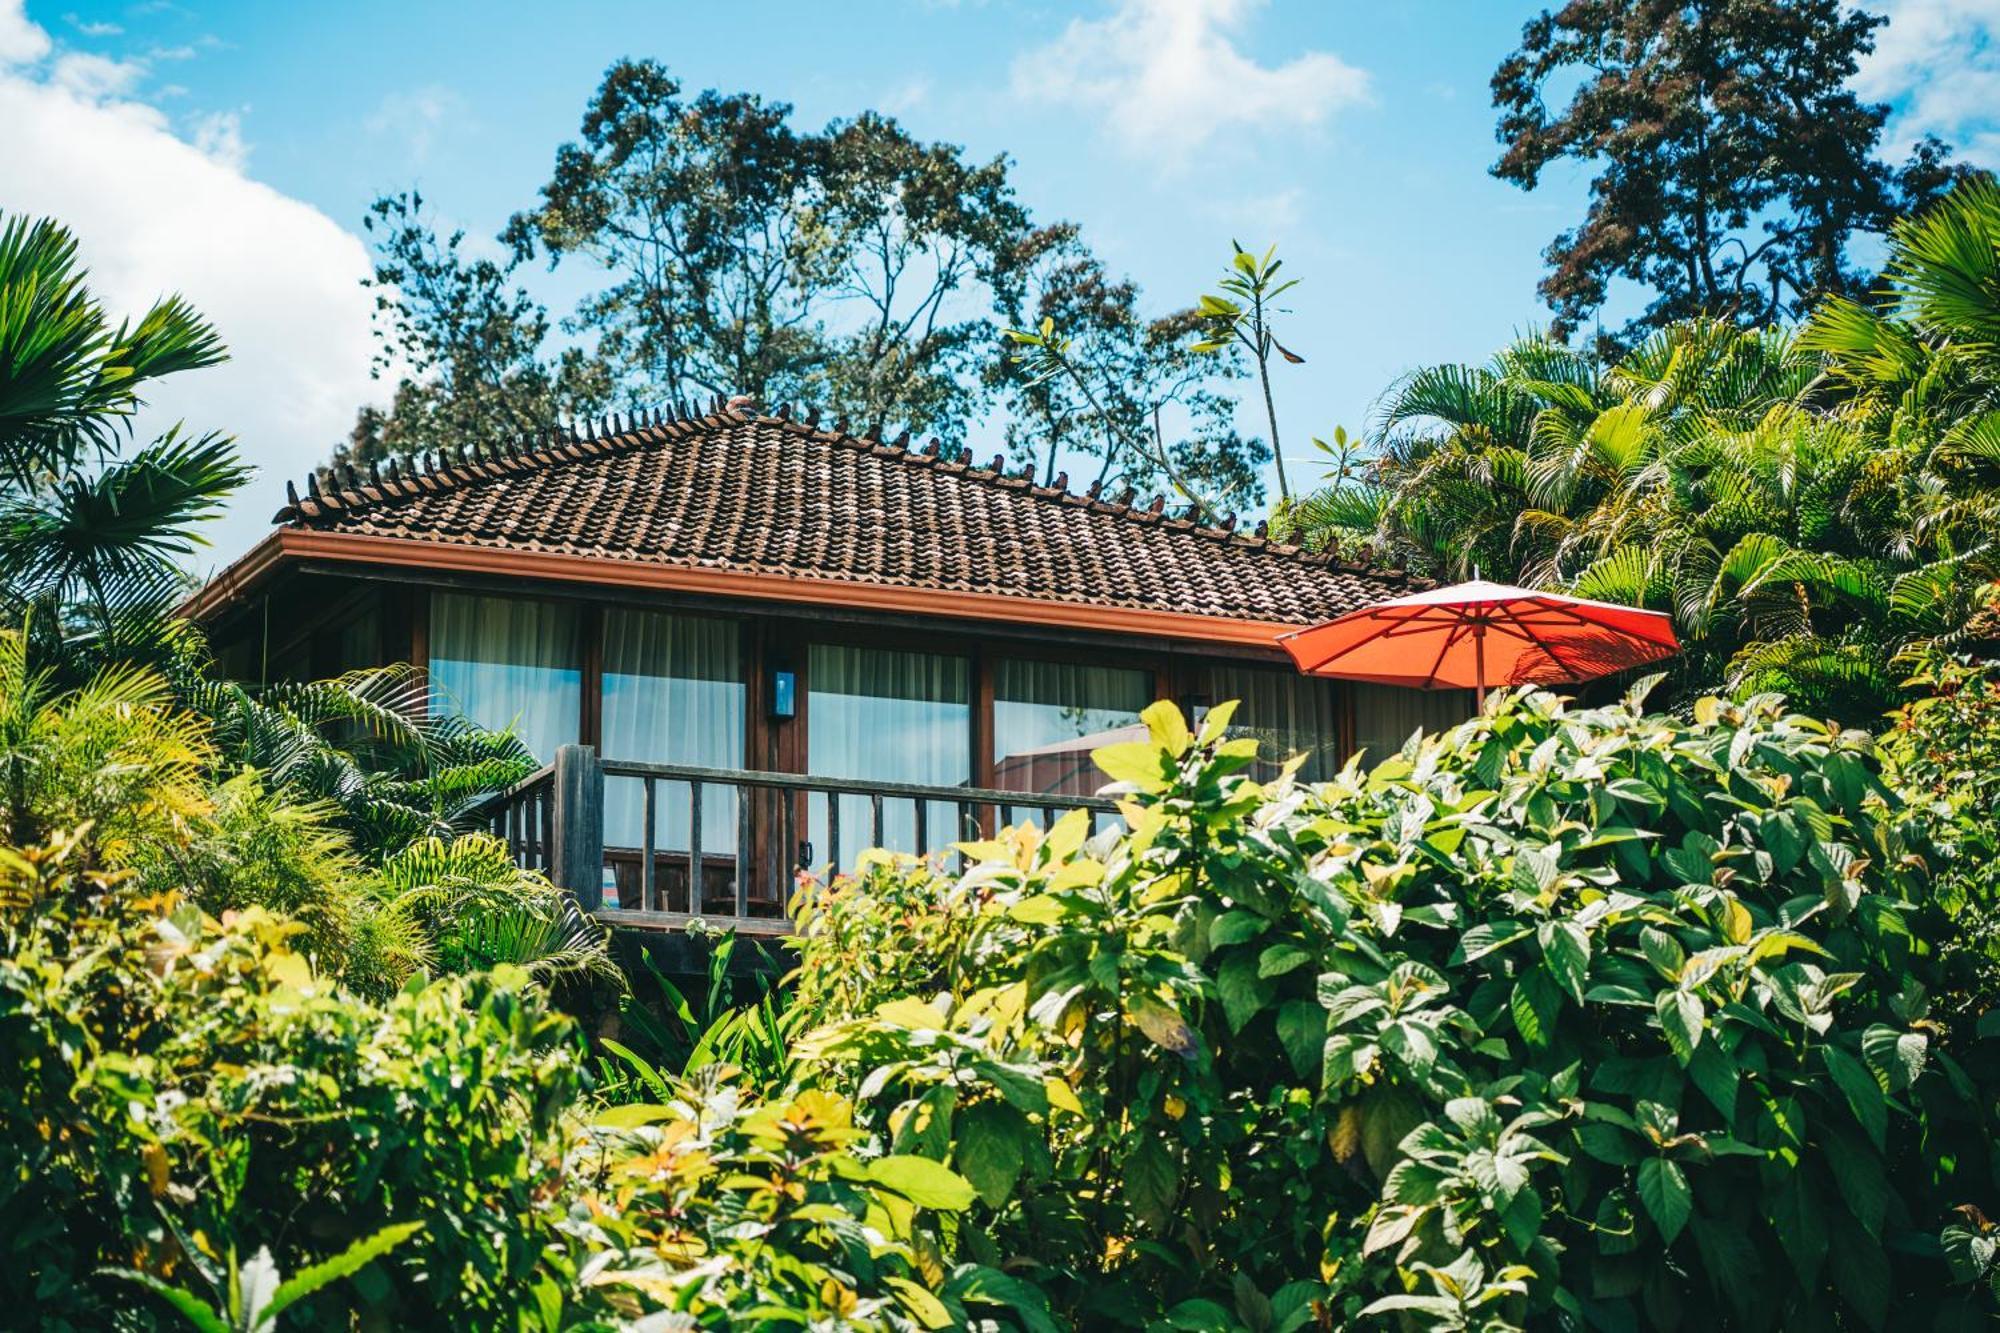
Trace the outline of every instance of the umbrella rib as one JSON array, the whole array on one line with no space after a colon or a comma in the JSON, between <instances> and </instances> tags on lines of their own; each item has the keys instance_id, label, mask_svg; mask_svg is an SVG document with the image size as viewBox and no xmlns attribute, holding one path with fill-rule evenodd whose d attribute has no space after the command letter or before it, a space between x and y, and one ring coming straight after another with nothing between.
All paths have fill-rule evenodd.
<instances>
[{"instance_id":1,"label":"umbrella rib","mask_svg":"<svg viewBox=\"0 0 2000 1333\"><path fill-rule=\"evenodd\" d=\"M1547 655L1552 662L1563 671L1573 677L1581 675L1576 668L1565 662L1555 651L1553 647L1535 634L1533 628L1523 622L1517 622L1533 644Z\"/></svg>"},{"instance_id":2,"label":"umbrella rib","mask_svg":"<svg viewBox=\"0 0 2000 1333\"><path fill-rule=\"evenodd\" d=\"M1421 688L1427 690L1431 688L1450 648L1465 632L1471 622L1460 619L1452 628L1441 647L1430 671L1425 678Z\"/></svg>"},{"instance_id":3,"label":"umbrella rib","mask_svg":"<svg viewBox=\"0 0 2000 1333\"><path fill-rule=\"evenodd\" d=\"M1558 603L1547 602L1539 596L1531 601L1537 608L1557 614L1568 616L1578 623L1599 629L1606 629L1621 633L1627 633L1660 647L1677 647L1677 644L1666 644L1649 634L1606 623L1584 615L1575 608ZM1642 608L1625 608L1651 616L1659 613L1649 612Z\"/></svg>"},{"instance_id":4,"label":"umbrella rib","mask_svg":"<svg viewBox=\"0 0 2000 1333\"><path fill-rule=\"evenodd\" d=\"M1318 671L1339 658L1357 651L1378 639L1391 635L1400 627L1420 619L1430 608L1415 608L1412 615L1401 617L1382 616L1386 623L1381 628L1352 644L1343 647L1314 662L1312 666L1300 668L1307 674Z\"/></svg>"}]
</instances>

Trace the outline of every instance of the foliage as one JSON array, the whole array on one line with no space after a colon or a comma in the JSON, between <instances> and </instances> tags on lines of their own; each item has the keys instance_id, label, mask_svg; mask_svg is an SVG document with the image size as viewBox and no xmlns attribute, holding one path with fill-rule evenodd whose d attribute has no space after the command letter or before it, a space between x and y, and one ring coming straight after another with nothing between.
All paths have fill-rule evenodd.
<instances>
[{"instance_id":1,"label":"foliage","mask_svg":"<svg viewBox=\"0 0 2000 1333\"><path fill-rule=\"evenodd\" d=\"M1169 705L1150 711L1151 740L1099 752L1126 792L1129 832L1085 843L1080 820L969 847L975 866L954 880L904 862L804 901L801 972L830 1025L805 1041L808 1080L847 1091L895 1150L952 1163L981 1194L960 1228L970 1255L1000 1265L1029 1261L1060 1309L1089 1326L1292 1328L1410 1316L1426 1327L1838 1327L1978 1319L1988 1297L1964 1281L1985 1235L1951 1212L1992 1192L1989 1038L1927 1017L1942 917L1920 869L1921 831L1874 774L1867 737L1785 713L1778 699L1702 703L1689 723L1641 715L1635 703L1576 712L1551 695L1514 693L1471 722L1317 789L1242 777L1254 757L1214 709L1195 738ZM894 933L900 956L883 972L859 966L870 939Z\"/></svg>"},{"instance_id":2,"label":"foliage","mask_svg":"<svg viewBox=\"0 0 2000 1333\"><path fill-rule=\"evenodd\" d=\"M551 360L543 351L551 329L546 310L512 281L520 256L503 263L464 256L462 230L440 238L417 191L376 198L363 222L374 241L377 259L369 285L376 293L377 348L372 375L399 374L389 410L362 407L348 442L335 456L335 464L371 464L448 444L512 440L539 432L560 418L594 415L611 404L609 369L579 348L566 348Z\"/></svg>"},{"instance_id":3,"label":"foliage","mask_svg":"<svg viewBox=\"0 0 2000 1333\"><path fill-rule=\"evenodd\" d=\"M1265 497L1260 468L1272 458L1267 445L1236 431L1236 401L1225 387L1239 372L1233 352L1207 356L1194 351L1202 320L1195 308L1144 318L1136 283L1113 279L1070 223L1039 228L1019 244L1009 266L1013 276L1002 305L1005 352L988 363L984 380L1007 407L1006 437L1012 457L1049 486L1067 477L1066 465L1097 463L1090 484L1096 494L1134 496L1166 485L1217 514L1226 506L1254 506Z\"/></svg>"},{"instance_id":4,"label":"foliage","mask_svg":"<svg viewBox=\"0 0 2000 1333\"><path fill-rule=\"evenodd\" d=\"M691 1078L715 1066L727 1067L736 1086L761 1096L783 1091L794 1073L792 1042L808 1010L791 1003L790 992L778 989L773 961L760 942L751 941L761 967L747 978L732 971L732 961L745 938L731 932L712 939L707 958L706 986L696 1000L657 967L641 943L630 985L621 1000L617 1036L600 1036L598 1092L611 1102L641 1101L667 1095L667 1081L659 1072L663 1066L675 1076Z\"/></svg>"},{"instance_id":5,"label":"foliage","mask_svg":"<svg viewBox=\"0 0 2000 1333\"><path fill-rule=\"evenodd\" d=\"M931 1219L961 1214L975 1196L966 1180L927 1156L883 1152L845 1098L815 1089L757 1104L711 1079L668 1086L664 1102L620 1106L603 1113L576 1140L569 1162L581 1193L562 1230L593 1255L580 1281L589 1304L628 1320L659 1309L678 1312L687 1328L804 1326L864 1330L968 1328L1054 1329L1033 1287L989 1267L949 1261Z\"/></svg>"},{"instance_id":6,"label":"foliage","mask_svg":"<svg viewBox=\"0 0 2000 1333\"><path fill-rule=\"evenodd\" d=\"M424 941L418 955L423 965L449 973L481 971L503 966L520 967L544 986L571 979L623 988L623 977L610 957L607 929L581 911L574 898L537 873L517 866L505 842L489 834L464 834L449 842L436 838L422 840L383 860L367 888L382 913L413 923Z\"/></svg>"},{"instance_id":7,"label":"foliage","mask_svg":"<svg viewBox=\"0 0 2000 1333\"><path fill-rule=\"evenodd\" d=\"M356 1315L428 1327L493 1327L539 1307L529 1279L544 1257L540 1202L557 1181L548 1135L576 1090L577 1057L520 971L409 987L379 1009L339 991L285 943L298 928L255 908L219 923L166 897L144 896L87 863L74 839L59 839L44 848L0 854L0 923L8 946L0 963L0 1133L11 1168L0 1190L0 1232L9 1239L4 1286L9 1311L47 1329L149 1326L99 1267L133 1268L167 1284L230 1290L229 1255L267 1251L288 1271L389 1226L422 1223L423 1235L298 1308L294 1326L345 1328Z\"/></svg>"},{"instance_id":8,"label":"foliage","mask_svg":"<svg viewBox=\"0 0 2000 1333\"><path fill-rule=\"evenodd\" d=\"M232 1251L221 1301L212 1306L196 1294L138 1270L107 1270L158 1294L201 1333L259 1333L276 1327L277 1316L304 1298L356 1272L421 1229L421 1224L409 1223L390 1227L357 1241L337 1255L313 1265L287 1280L283 1278L268 1250L261 1250L248 1262L239 1266Z\"/></svg>"},{"instance_id":9,"label":"foliage","mask_svg":"<svg viewBox=\"0 0 2000 1333\"><path fill-rule=\"evenodd\" d=\"M79 681L107 660L152 660L163 651L164 616L183 588L175 560L200 545L199 526L219 513L221 501L249 476L227 436L188 436L177 424L149 443L130 450L131 420L156 380L222 361L224 350L212 329L179 297L165 298L134 322L115 325L88 288L73 235L55 222L0 215L0 560L10 572L0 595L0 620L16 627L32 619L43 639L69 645L61 664Z\"/></svg>"},{"instance_id":10,"label":"foliage","mask_svg":"<svg viewBox=\"0 0 2000 1333\"><path fill-rule=\"evenodd\" d=\"M269 783L302 799L331 803L342 826L362 852L386 856L422 838L449 837L460 830L488 798L529 775L537 764L517 737L481 730L436 697L423 672L405 665L358 670L334 679L302 682L282 681L258 689L208 676L205 661L183 662L176 673L177 693L208 721L220 764L258 769Z\"/></svg>"},{"instance_id":11,"label":"foliage","mask_svg":"<svg viewBox=\"0 0 2000 1333\"><path fill-rule=\"evenodd\" d=\"M1241 345L1256 365L1270 433L1270 445L1277 472L1281 504L1288 504L1292 497L1285 470L1276 411L1270 383L1269 366L1273 351L1291 364L1301 364L1305 359L1284 346L1276 337L1272 322L1278 299L1298 284L1296 279L1278 280L1277 275L1283 261L1276 259L1274 245L1260 257L1233 241L1232 270L1220 281L1221 294L1205 294L1198 304L1205 336L1192 350L1212 353Z\"/></svg>"},{"instance_id":12,"label":"foliage","mask_svg":"<svg viewBox=\"0 0 2000 1333\"><path fill-rule=\"evenodd\" d=\"M623 60L611 65L584 116L580 141L561 147L539 205L512 220L505 236L521 257L545 251L554 262L583 257L610 273L612 284L580 305L574 325L592 334L621 387L641 397L744 394L768 402L804 400L874 423L890 419L957 437L970 409L963 374L992 335L976 297L1000 278L998 266L1025 222L1001 160L970 164L955 146L921 143L887 117L870 114L804 134L790 125L791 107L749 94L702 93L684 100L679 83L656 62Z\"/></svg>"},{"instance_id":13,"label":"foliage","mask_svg":"<svg viewBox=\"0 0 2000 1333\"><path fill-rule=\"evenodd\" d=\"M1921 207L1956 176L1943 143L1926 138L1894 174L1876 158L1889 107L1861 103L1847 86L1884 19L1833 0L1573 0L1526 23L1520 49L1504 60L1491 80L1503 153L1493 174L1532 191L1545 171L1567 160L1588 164L1594 174L1586 216L1550 243L1541 293L1557 314L1555 329L1564 338L1590 324L1620 280L1637 283L1653 299L1615 338L1627 347L1675 321L1703 315L1753 326L1802 315L1824 294L1859 295L1868 283L1847 256L1854 235L1884 232L1895 215Z\"/></svg>"},{"instance_id":14,"label":"foliage","mask_svg":"<svg viewBox=\"0 0 2000 1333\"><path fill-rule=\"evenodd\" d=\"M1937 995L1938 1007L1956 1023L1977 1019L1982 1002L2000 991L2000 664L1968 662L1934 654L1908 683L1918 695L1895 712L1882 739L1885 776L1923 821L1941 856L1936 893L1953 920L1938 942L1947 976Z\"/></svg>"},{"instance_id":15,"label":"foliage","mask_svg":"<svg viewBox=\"0 0 2000 1333\"><path fill-rule=\"evenodd\" d=\"M1977 435L1969 404L1984 363L1952 350L1964 387L1956 404L1891 408L1879 398L1830 386L1821 350L1830 333L1742 332L1725 323L1692 321L1664 329L1612 364L1537 338L1519 340L1484 367L1425 367L1406 378L1383 402L1379 456L1362 473L1302 502L1287 518L1311 545L1370 544L1393 559L1450 577L1472 573L1671 612L1685 649L1672 670L1682 700L1709 689L1786 692L1807 706L1857 721L1871 719L1897 699L1907 664L1928 647L1963 642L1983 586L2000 573L1994 538L2000 531L2000 472L1959 442ZM1970 185L1940 206L1934 218L1959 218L1991 194ZM1920 349L1907 327L1846 305L1851 330L1863 321ZM2000 207L1977 224L2000 237Z\"/></svg>"}]
</instances>

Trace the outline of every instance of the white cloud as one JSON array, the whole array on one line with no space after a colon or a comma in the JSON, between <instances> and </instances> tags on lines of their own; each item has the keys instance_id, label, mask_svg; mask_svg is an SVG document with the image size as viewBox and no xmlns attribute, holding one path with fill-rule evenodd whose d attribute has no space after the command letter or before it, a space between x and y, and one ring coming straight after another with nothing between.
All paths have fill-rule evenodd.
<instances>
[{"instance_id":1,"label":"white cloud","mask_svg":"<svg viewBox=\"0 0 2000 1333\"><path fill-rule=\"evenodd\" d=\"M1110 130L1128 147L1159 160L1179 161L1216 134L1235 128L1311 127L1322 122L1335 110L1368 100L1369 75L1329 52L1308 50L1281 64L1262 65L1239 49L1238 40L1249 16L1264 0L1112 0L1112 11L1102 19L1073 19L1058 39L1017 59L1013 71L1014 92L1025 100L1063 104L1103 114Z\"/></svg>"},{"instance_id":2,"label":"white cloud","mask_svg":"<svg viewBox=\"0 0 2000 1333\"><path fill-rule=\"evenodd\" d=\"M427 158L441 132L464 121L466 112L463 100L451 89L438 85L429 85L411 90L386 94L363 125L372 134L399 139L405 144L412 164L421 165Z\"/></svg>"},{"instance_id":3,"label":"white cloud","mask_svg":"<svg viewBox=\"0 0 2000 1333\"><path fill-rule=\"evenodd\" d=\"M1865 99L1892 103L1894 110L1888 130L1901 147L1932 133L1958 146L1962 155L1987 166L2000 167L2000 0L1875 0L1866 7L1890 19L1877 33L1876 51L1862 63L1853 86Z\"/></svg>"},{"instance_id":4,"label":"white cloud","mask_svg":"<svg viewBox=\"0 0 2000 1333\"><path fill-rule=\"evenodd\" d=\"M53 53L47 35L24 18L19 0L0 0L0 154L0 179L8 182L4 206L9 212L54 216L75 231L93 290L116 316L136 315L164 293L180 292L214 323L234 356L224 365L162 381L138 428L152 432L183 418L190 429L231 431L259 475L209 534L215 547L198 558L205 565L232 558L268 530L269 515L282 503L284 479L304 475L348 431L356 406L376 393L368 374L370 297L358 284L370 269L363 243L321 212L243 175L240 125L228 112L180 135L162 111L130 96L131 83L73 63L75 54Z\"/></svg>"}]
</instances>

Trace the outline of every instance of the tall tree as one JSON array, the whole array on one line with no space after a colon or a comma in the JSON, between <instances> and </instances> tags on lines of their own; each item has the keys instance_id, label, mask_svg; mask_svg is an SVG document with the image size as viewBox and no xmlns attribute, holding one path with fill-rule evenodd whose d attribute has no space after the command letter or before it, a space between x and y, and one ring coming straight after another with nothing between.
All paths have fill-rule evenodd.
<instances>
[{"instance_id":1,"label":"tall tree","mask_svg":"<svg viewBox=\"0 0 2000 1333\"><path fill-rule=\"evenodd\" d=\"M609 407L613 386L603 362L578 346L547 355L550 321L546 309L512 280L520 260L501 262L466 255L462 230L442 238L415 191L378 197L363 222L374 241L377 351L372 373L398 377L389 408L361 407L348 441L336 451L335 460L362 463L446 444L512 438L531 433L562 417L590 415Z\"/></svg>"},{"instance_id":2,"label":"tall tree","mask_svg":"<svg viewBox=\"0 0 2000 1333\"><path fill-rule=\"evenodd\" d=\"M584 256L611 274L612 283L581 304L569 327L596 336L599 350L632 396L746 394L766 401L806 401L859 421L892 421L957 437L974 405L976 362L998 332L989 312L1002 264L1028 223L1008 184L1005 159L970 164L956 146L921 143L888 118L869 113L810 134L792 128L790 106L751 95L704 92L689 98L665 68L646 60L612 65L586 112L579 141L562 147L538 207L514 217L505 235L520 256L544 252L553 263Z\"/></svg>"},{"instance_id":3,"label":"tall tree","mask_svg":"<svg viewBox=\"0 0 2000 1333\"><path fill-rule=\"evenodd\" d=\"M1521 48L1502 63L1491 82L1503 151L1494 175L1532 191L1550 166L1567 160L1588 164L1595 173L1586 216L1550 244L1541 293L1556 313L1554 331L1564 338L1593 320L1621 280L1649 291L1651 301L1613 339L1626 346L1677 319L1704 315L1752 325L1801 316L1825 293L1858 295L1868 283L1848 252L1855 233L1881 233L1899 213L1920 205L1954 177L1942 143L1923 142L1903 169L1894 173L1876 156L1888 107L1861 102L1846 86L1884 20L1837 0L1573 0L1525 25ZM1566 101L1551 106L1551 95L1573 87Z\"/></svg>"},{"instance_id":4,"label":"tall tree","mask_svg":"<svg viewBox=\"0 0 2000 1333\"><path fill-rule=\"evenodd\" d=\"M1082 242L1074 224L1055 224L1026 238L1013 259L1016 283L1008 292L1009 350L989 365L988 382L1005 396L1009 453L1049 483L1061 469L1082 463L1101 491L1175 489L1211 518L1263 501L1261 470L1272 456L1265 442L1239 434L1234 424L1237 402L1224 386L1242 369L1232 348L1208 355L1196 349L1206 325L1199 309L1180 310L1150 319L1140 313L1140 292L1132 281L1114 279Z\"/></svg>"}]
</instances>

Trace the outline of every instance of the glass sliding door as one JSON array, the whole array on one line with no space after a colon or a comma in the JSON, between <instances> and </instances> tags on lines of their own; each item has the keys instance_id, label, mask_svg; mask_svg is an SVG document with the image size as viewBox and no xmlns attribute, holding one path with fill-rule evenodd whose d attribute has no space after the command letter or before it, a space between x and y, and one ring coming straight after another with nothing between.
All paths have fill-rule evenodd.
<instances>
[{"instance_id":1,"label":"glass sliding door","mask_svg":"<svg viewBox=\"0 0 2000 1333\"><path fill-rule=\"evenodd\" d=\"M965 786L971 781L971 695L969 663L964 657L861 646L818 644L810 646L807 667L807 767L811 775L942 786ZM848 795L838 801L839 847L834 848L826 798L814 796L808 804L812 865L824 865L839 855L841 869L850 868L856 852L875 843L900 851L933 850L962 837L955 805L941 801L926 804L924 847L918 847L915 803L907 799L884 799L882 838L874 837L873 804L867 796Z\"/></svg>"},{"instance_id":2,"label":"glass sliding door","mask_svg":"<svg viewBox=\"0 0 2000 1333\"><path fill-rule=\"evenodd\" d=\"M606 759L730 769L744 768L746 694L738 624L730 620L613 608L604 617L602 752ZM703 911L687 891L694 869L685 862L692 845L692 789L684 782L655 783L652 849L674 856L671 866L656 868L656 899L674 910ZM703 897L732 900L739 832L739 797L734 788L709 785L703 788L701 832ZM605 840L607 848L634 853L644 844L643 785L638 779L609 777L605 789ZM619 897L635 908L653 906L637 902L637 856L615 884Z\"/></svg>"},{"instance_id":3,"label":"glass sliding door","mask_svg":"<svg viewBox=\"0 0 2000 1333\"><path fill-rule=\"evenodd\" d=\"M1208 674L1210 699L1214 704L1233 699L1241 701L1232 721L1231 734L1254 736L1259 742L1259 759L1252 772L1261 780L1272 778L1292 755L1305 752L1308 758L1300 773L1306 780L1323 780L1338 772L1341 759L1339 743L1339 685L1329 680L1307 677L1285 669L1229 666L1211 668Z\"/></svg>"},{"instance_id":4,"label":"glass sliding door","mask_svg":"<svg viewBox=\"0 0 2000 1333\"><path fill-rule=\"evenodd\" d=\"M1106 744L1139 738L1143 733L1138 714L1154 699L1153 673L1137 669L1003 658L994 664L993 741L994 785L1004 790L1063 795L1092 795L1109 780L1091 763L1090 752Z\"/></svg>"},{"instance_id":5,"label":"glass sliding door","mask_svg":"<svg viewBox=\"0 0 2000 1333\"><path fill-rule=\"evenodd\" d=\"M439 592L430 601L428 678L445 703L484 728L512 731L542 763L552 762L557 746L578 741L580 723L581 657L576 609L565 603Z\"/></svg>"}]
</instances>

